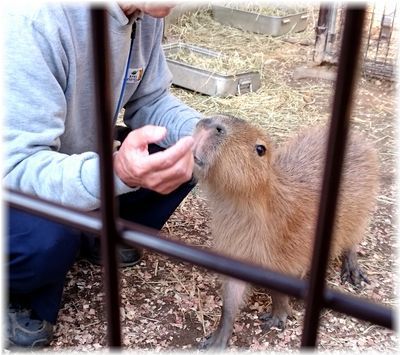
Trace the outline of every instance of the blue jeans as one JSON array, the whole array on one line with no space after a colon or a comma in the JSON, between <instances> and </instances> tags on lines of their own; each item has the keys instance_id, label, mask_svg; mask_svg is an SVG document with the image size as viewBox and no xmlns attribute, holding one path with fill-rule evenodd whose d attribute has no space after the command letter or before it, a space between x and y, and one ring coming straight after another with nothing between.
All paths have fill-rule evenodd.
<instances>
[{"instance_id":1,"label":"blue jeans","mask_svg":"<svg viewBox=\"0 0 400 355\"><path fill-rule=\"evenodd\" d=\"M22 304L33 311L39 318L55 324L60 307L66 275L73 264L85 239L81 232L61 224L11 208L8 211L8 282L10 300ZM193 181L184 184L170 194L162 195L149 190L143 189L118 197L119 207L119 214L122 218L160 230L181 202L194 186Z\"/></svg>"}]
</instances>

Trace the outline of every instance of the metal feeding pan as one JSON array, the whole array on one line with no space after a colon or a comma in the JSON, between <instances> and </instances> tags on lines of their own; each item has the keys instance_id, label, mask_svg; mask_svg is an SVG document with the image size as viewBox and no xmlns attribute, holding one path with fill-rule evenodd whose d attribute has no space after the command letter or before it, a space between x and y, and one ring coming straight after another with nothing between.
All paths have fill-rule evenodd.
<instances>
[{"instance_id":1,"label":"metal feeding pan","mask_svg":"<svg viewBox=\"0 0 400 355\"><path fill-rule=\"evenodd\" d=\"M274 36L279 36L291 32L300 32L306 30L308 16L307 11L285 16L269 16L242 10L232 8L225 6L212 5L212 10L213 16L215 20L223 24L227 25L247 31Z\"/></svg>"},{"instance_id":2,"label":"metal feeding pan","mask_svg":"<svg viewBox=\"0 0 400 355\"><path fill-rule=\"evenodd\" d=\"M173 77L172 81L174 85L189 89L206 95L224 97L244 94L244 93L256 91L260 88L261 84L260 76L259 72L251 71L240 73L236 73L232 75L226 75L210 70L203 69L186 63L178 59L174 59L174 55L179 51L185 50L196 55L204 56L205 59L210 58L220 58L224 55L219 52L212 51L208 49L191 45L180 43L162 45L164 50L169 68L172 73Z\"/></svg>"}]
</instances>

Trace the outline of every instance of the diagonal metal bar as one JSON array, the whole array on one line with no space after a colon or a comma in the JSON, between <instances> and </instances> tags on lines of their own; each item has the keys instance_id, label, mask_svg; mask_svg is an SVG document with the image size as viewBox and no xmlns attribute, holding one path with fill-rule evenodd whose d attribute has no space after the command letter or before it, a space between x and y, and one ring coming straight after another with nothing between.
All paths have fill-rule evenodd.
<instances>
[{"instance_id":1,"label":"diagonal metal bar","mask_svg":"<svg viewBox=\"0 0 400 355\"><path fill-rule=\"evenodd\" d=\"M216 253L190 246L178 241L173 241L160 236L158 231L135 224L119 218L117 222L118 229L122 231L122 238L124 243L133 247L137 246L152 250L178 259L193 264L270 289L301 299L305 299L308 283L304 281L257 266L231 259ZM11 207L20 209L43 217L50 218L62 223L97 234L101 234L101 220L98 213L84 213L18 192L6 190L4 194L4 199ZM394 329L394 312L387 307L369 302L363 299L332 290L327 288L321 298L324 306L360 319L366 320L390 329Z\"/></svg>"},{"instance_id":2,"label":"diagonal metal bar","mask_svg":"<svg viewBox=\"0 0 400 355\"><path fill-rule=\"evenodd\" d=\"M9 207L14 208L39 216L50 219L55 222L62 224L64 224L88 233L100 234L102 229L102 222L97 213L85 212L58 204L51 201L45 200L38 197L15 190L9 189L5 189L2 193L2 197Z\"/></svg>"},{"instance_id":3,"label":"diagonal metal bar","mask_svg":"<svg viewBox=\"0 0 400 355\"><path fill-rule=\"evenodd\" d=\"M365 8L347 8L338 71L328 141L326 159L315 239L311 269L309 292L306 303L306 311L302 339L302 347L314 347L316 343L320 312L324 304L322 298L324 292L326 271L329 255L339 190L350 116L353 90L357 72L362 32L365 14Z\"/></svg>"},{"instance_id":4,"label":"diagonal metal bar","mask_svg":"<svg viewBox=\"0 0 400 355\"><path fill-rule=\"evenodd\" d=\"M98 111L99 121L97 125L97 143L100 159L101 199L101 209L102 228L101 239L101 251L104 268L104 274L106 302L106 310L108 325L108 343L110 347L117 348L121 346L120 306L119 285L119 276L117 267L116 246L119 236L117 231L115 219L116 215L115 208L113 162L113 136L111 98L109 70L107 61L110 59L108 44L107 22L106 11L99 8L91 8L92 25L94 68L96 95L96 101L95 106Z\"/></svg>"},{"instance_id":5,"label":"diagonal metal bar","mask_svg":"<svg viewBox=\"0 0 400 355\"><path fill-rule=\"evenodd\" d=\"M130 229L123 232L123 239L127 244L141 246L184 261L204 267L210 270L239 279L301 299L305 299L307 294L307 290L308 282L252 264L232 259L223 255L199 249L174 241L169 240L160 236L152 237L149 234L151 231L123 220L122 224ZM321 301L323 306L336 310L363 320L370 321L374 323L388 328L393 329L394 325L394 317L393 313L389 308L369 302L360 298L349 295L326 288L321 296Z\"/></svg>"}]
</instances>

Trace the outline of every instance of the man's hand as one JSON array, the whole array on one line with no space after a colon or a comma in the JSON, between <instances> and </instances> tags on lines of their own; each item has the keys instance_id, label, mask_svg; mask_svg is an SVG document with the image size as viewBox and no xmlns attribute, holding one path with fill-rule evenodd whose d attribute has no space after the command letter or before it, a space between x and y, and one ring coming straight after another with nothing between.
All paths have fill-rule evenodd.
<instances>
[{"instance_id":1,"label":"man's hand","mask_svg":"<svg viewBox=\"0 0 400 355\"><path fill-rule=\"evenodd\" d=\"M148 151L148 144L153 143L157 143L165 137L167 131L165 127L151 126L149 125L133 131L126 137L114 159L114 168L116 173L123 182L129 186L136 187L142 187L153 190L162 194L168 194L174 190L183 183L191 179L194 165L194 160L192 151L193 141L193 137L185 137L181 139L174 145L165 150L150 155Z\"/></svg>"}]
</instances>

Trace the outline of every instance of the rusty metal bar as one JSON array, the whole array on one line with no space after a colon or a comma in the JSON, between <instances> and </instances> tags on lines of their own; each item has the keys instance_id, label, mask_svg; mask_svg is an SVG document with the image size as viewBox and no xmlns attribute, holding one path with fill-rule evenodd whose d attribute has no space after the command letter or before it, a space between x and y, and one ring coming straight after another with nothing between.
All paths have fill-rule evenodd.
<instances>
[{"instance_id":1,"label":"rusty metal bar","mask_svg":"<svg viewBox=\"0 0 400 355\"><path fill-rule=\"evenodd\" d=\"M372 12L369 12L370 16L370 24L368 30L368 34L366 48L364 55L364 61L366 61L368 56L370 45L371 38L372 34L372 30L374 19L375 14L375 10L376 4L374 4L373 7Z\"/></svg>"},{"instance_id":2,"label":"rusty metal bar","mask_svg":"<svg viewBox=\"0 0 400 355\"><path fill-rule=\"evenodd\" d=\"M44 200L38 197L15 190L9 189L5 189L2 193L2 197L9 207L18 209L31 214L46 218L55 222L69 226L86 232L100 235L102 228L102 222L99 217L98 213L86 212L61 205L48 200Z\"/></svg>"},{"instance_id":3,"label":"rusty metal bar","mask_svg":"<svg viewBox=\"0 0 400 355\"><path fill-rule=\"evenodd\" d=\"M213 271L239 279L301 299L306 299L308 282L258 266L236 260L216 253L203 250L157 236L149 236L150 230L144 229L134 224L123 221L123 224L130 229L123 232L123 239L127 244L140 246L146 248L201 266ZM364 320L370 321L374 323L388 328L393 329L394 325L394 316L392 311L386 307L369 302L358 297L351 296L327 288L321 296L321 301L324 306Z\"/></svg>"},{"instance_id":4,"label":"rusty metal bar","mask_svg":"<svg viewBox=\"0 0 400 355\"><path fill-rule=\"evenodd\" d=\"M358 63L365 12L365 7L347 8L338 71L328 141L327 151L316 232L311 271L309 291L306 302L306 311L302 339L302 347L314 347L316 343L320 313L324 304L322 297L324 293L326 269L329 258L330 246L335 217L336 206L340 183L350 117L353 92L358 67Z\"/></svg>"},{"instance_id":5,"label":"rusty metal bar","mask_svg":"<svg viewBox=\"0 0 400 355\"><path fill-rule=\"evenodd\" d=\"M96 101L93 108L98 110L99 121L97 125L97 143L100 160L101 198L101 207L100 207L102 223L101 244L101 252L104 269L104 284L106 299L106 311L108 326L107 330L108 334L108 343L110 347L119 348L121 344L120 306L119 283L119 277L117 265L116 247L119 237L116 225L116 207L114 191L113 148L113 130L112 123L113 115L111 105L111 100L110 81L108 63L110 59L110 54L108 44L107 21L106 10L98 8L91 8L92 26L94 68L96 95Z\"/></svg>"},{"instance_id":6,"label":"rusty metal bar","mask_svg":"<svg viewBox=\"0 0 400 355\"><path fill-rule=\"evenodd\" d=\"M122 238L125 244L132 246L137 246L149 249L202 267L264 287L281 292L300 299L305 299L307 292L308 283L304 281L257 266L234 260L218 254L164 238L160 236L158 231L135 224L119 218L117 222L118 229L122 231ZM84 213L27 195L17 192L6 190L4 196L7 203L12 207L44 217L54 219L61 223L67 224L78 228L85 229L92 233L101 234L101 221L98 213ZM326 288L322 297L323 305L336 311L392 329L394 328L394 312L387 307L369 302L363 299Z\"/></svg>"},{"instance_id":7,"label":"rusty metal bar","mask_svg":"<svg viewBox=\"0 0 400 355\"><path fill-rule=\"evenodd\" d=\"M316 34L314 47L315 47L313 58L313 62L320 63L324 61L328 36L328 27L329 17L331 12L331 8L325 4L320 5L318 21L315 30Z\"/></svg>"},{"instance_id":8,"label":"rusty metal bar","mask_svg":"<svg viewBox=\"0 0 400 355\"><path fill-rule=\"evenodd\" d=\"M390 34L387 42L387 46L384 63L386 65L388 61L389 54L390 48L392 44L396 47L396 43L392 43L392 36L395 29L396 19L397 3L395 3L394 12L393 10L392 16L391 25L390 23L391 29Z\"/></svg>"},{"instance_id":9,"label":"rusty metal bar","mask_svg":"<svg viewBox=\"0 0 400 355\"><path fill-rule=\"evenodd\" d=\"M385 16L386 12L386 2L384 2L384 6L382 16L381 14L381 18L379 32L377 43L376 51L375 56L375 61L377 60L379 52L379 50L382 40L382 33L384 21Z\"/></svg>"}]
</instances>

